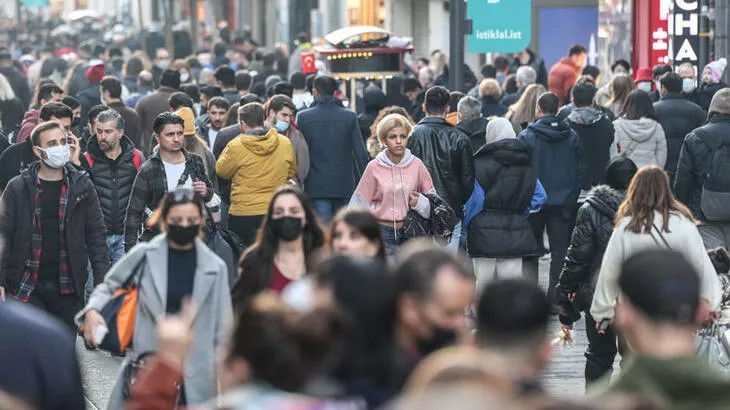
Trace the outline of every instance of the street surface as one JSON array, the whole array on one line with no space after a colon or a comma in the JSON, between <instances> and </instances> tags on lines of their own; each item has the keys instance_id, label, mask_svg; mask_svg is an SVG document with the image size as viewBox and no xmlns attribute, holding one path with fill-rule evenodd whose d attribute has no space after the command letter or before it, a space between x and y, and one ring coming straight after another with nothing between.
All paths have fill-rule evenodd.
<instances>
[{"instance_id":1,"label":"street surface","mask_svg":"<svg viewBox=\"0 0 730 410\"><path fill-rule=\"evenodd\" d=\"M580 396L584 394L584 371L585 359L583 355L587 344L584 321L580 320L575 326L573 335L575 344L564 348L558 345L554 350L555 358L545 373L544 380L545 386L550 393L562 396ZM112 357L107 353L87 351L79 339L77 345L84 381L88 409L105 409L111 391L114 385L119 367L122 362L122 358ZM540 283L543 287L547 286L549 263L549 256L540 259ZM557 317L553 317L550 327L552 333L556 333L559 328Z\"/></svg>"}]
</instances>

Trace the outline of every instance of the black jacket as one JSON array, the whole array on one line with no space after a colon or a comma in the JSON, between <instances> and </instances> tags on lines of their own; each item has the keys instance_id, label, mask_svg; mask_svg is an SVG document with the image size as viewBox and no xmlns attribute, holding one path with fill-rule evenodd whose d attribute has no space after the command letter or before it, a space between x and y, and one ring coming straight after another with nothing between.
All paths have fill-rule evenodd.
<instances>
[{"instance_id":1,"label":"black jacket","mask_svg":"<svg viewBox=\"0 0 730 410\"><path fill-rule=\"evenodd\" d=\"M678 200L688 206L695 216L701 220L705 219L700 209L700 198L705 176L709 171L713 151L723 142L730 143L730 115L716 115L709 120L707 124L689 133L683 142L679 157L678 165L674 183L674 192Z\"/></svg>"},{"instance_id":2,"label":"black jacket","mask_svg":"<svg viewBox=\"0 0 730 410\"><path fill-rule=\"evenodd\" d=\"M597 279L605 250L614 228L614 218L619 206L624 199L624 194L605 185L601 185L593 188L589 193L585 203L579 208L575 227L572 234L571 242L566 255L564 266L560 274L556 290L556 297L558 305L565 307L568 312L573 311L573 307L580 311L589 312ZM569 296L576 292L578 296L572 303Z\"/></svg>"},{"instance_id":3,"label":"black jacket","mask_svg":"<svg viewBox=\"0 0 730 410\"><path fill-rule=\"evenodd\" d=\"M2 120L2 128L0 131L8 135L13 131L17 132L19 129L25 113L25 109L21 100L17 97L9 100L0 100L0 117Z\"/></svg>"},{"instance_id":4,"label":"black jacket","mask_svg":"<svg viewBox=\"0 0 730 410\"><path fill-rule=\"evenodd\" d=\"M545 65L544 60L537 55L531 50L528 49L527 51L530 56L530 59L526 65L531 66L535 71L537 76L536 79L536 83L541 84L546 87L548 86L548 74ZM514 58L510 65L510 72L516 73L518 68L523 65L518 58Z\"/></svg>"},{"instance_id":5,"label":"black jacket","mask_svg":"<svg viewBox=\"0 0 730 410\"><path fill-rule=\"evenodd\" d=\"M694 102L702 108L706 112L708 112L711 101L715 93L720 90L727 87L726 83L721 82L714 84L702 84L699 89L695 90L697 91Z\"/></svg>"},{"instance_id":6,"label":"black jacket","mask_svg":"<svg viewBox=\"0 0 730 410\"><path fill-rule=\"evenodd\" d=\"M464 120L457 124L457 128L469 137L472 152L476 152L485 144L486 132L486 128L488 121L486 117L477 117Z\"/></svg>"},{"instance_id":7,"label":"black jacket","mask_svg":"<svg viewBox=\"0 0 730 410\"><path fill-rule=\"evenodd\" d=\"M451 207L459 219L463 216L463 207L471 195L474 182L474 170L473 153L468 136L450 124L445 119L438 117L426 117L418 123L412 132L407 144L413 155L421 159L431 175L436 191Z\"/></svg>"},{"instance_id":8,"label":"black jacket","mask_svg":"<svg viewBox=\"0 0 730 410\"><path fill-rule=\"evenodd\" d=\"M572 102L562 107L558 112L557 117L561 120L567 120L567 119L576 107ZM610 109L606 107L599 105L594 105L592 108L599 110L609 121L613 121L617 118Z\"/></svg>"},{"instance_id":9,"label":"black jacket","mask_svg":"<svg viewBox=\"0 0 730 410\"><path fill-rule=\"evenodd\" d=\"M588 172L583 185L583 189L588 189L592 186L600 185L606 182L606 170L610 157L610 147L614 140L614 128L612 122L599 110L592 108L575 108L568 117L567 122L578 135L585 157L588 167Z\"/></svg>"},{"instance_id":10,"label":"black jacket","mask_svg":"<svg viewBox=\"0 0 730 410\"><path fill-rule=\"evenodd\" d=\"M140 237L139 234L147 217L157 208L162 198L167 192L167 181L164 166L158 151L152 154L147 161L143 163L134 181L126 213L124 234L125 238L125 251L130 249L138 242L138 235L140 240L149 240L159 232L155 229L145 229ZM179 182L184 183L189 177L205 182L208 188L204 200L209 201L213 196L214 192L201 157L183 150L186 158L186 166Z\"/></svg>"},{"instance_id":11,"label":"black jacket","mask_svg":"<svg viewBox=\"0 0 730 410\"><path fill-rule=\"evenodd\" d=\"M87 172L68 164L65 168L69 180L68 193L68 201L65 217L65 236L70 272L73 278L77 295L82 295L88 275L87 267L90 261L93 271L95 284L99 284L110 267L110 259L106 242L106 231L98 198L92 182ZM3 235L5 239L5 250L2 256L2 267L0 271L0 284L4 285L10 294L16 294L25 270L25 261L31 251L32 222L35 206L36 180L41 163L34 163L19 176L11 180L2 196L3 210Z\"/></svg>"},{"instance_id":12,"label":"black jacket","mask_svg":"<svg viewBox=\"0 0 730 410\"><path fill-rule=\"evenodd\" d=\"M522 95L525 91L527 87L522 87L515 93L508 94L504 95L500 101L501 105L508 108L512 105L519 101Z\"/></svg>"},{"instance_id":13,"label":"black jacket","mask_svg":"<svg viewBox=\"0 0 730 410\"><path fill-rule=\"evenodd\" d=\"M504 117L508 110L501 102L493 98L488 96L481 99L481 110L483 118L488 118L492 116L500 117Z\"/></svg>"},{"instance_id":14,"label":"black jacket","mask_svg":"<svg viewBox=\"0 0 730 410\"><path fill-rule=\"evenodd\" d=\"M365 107L364 112L358 115L357 119L363 141L367 141L371 134L370 128L377 116L380 110L385 107L386 101L386 96L377 86L370 86L365 89L363 98Z\"/></svg>"},{"instance_id":15,"label":"black jacket","mask_svg":"<svg viewBox=\"0 0 730 410\"><path fill-rule=\"evenodd\" d=\"M19 174L32 163L40 160L34 153L32 149L32 143L29 137L25 142L13 144L4 151L0 156L0 189L4 190L6 186L11 179Z\"/></svg>"},{"instance_id":16,"label":"black jacket","mask_svg":"<svg viewBox=\"0 0 730 410\"><path fill-rule=\"evenodd\" d=\"M99 87L100 89L99 83L95 83L93 84L89 84L82 90L78 93L77 97L80 107L81 112L80 114L82 119L88 119L88 113L90 109L97 105L101 104L101 97Z\"/></svg>"},{"instance_id":17,"label":"black jacket","mask_svg":"<svg viewBox=\"0 0 730 410\"><path fill-rule=\"evenodd\" d=\"M654 108L659 122L662 126L667 140L667 157L665 169L673 180L679 158L680 149L685 138L690 132L704 124L706 118L705 113L698 105L693 103L678 93L667 93L658 101L654 103Z\"/></svg>"},{"instance_id":18,"label":"black jacket","mask_svg":"<svg viewBox=\"0 0 730 410\"><path fill-rule=\"evenodd\" d=\"M132 189L133 183L137 174L137 169L133 162L135 148L129 139L125 136L121 139L122 153L114 160L108 158L101 150L95 137L87 145L88 151L93 160L93 166L88 170L95 185L103 213L108 235L122 235L124 231L124 223L127 206Z\"/></svg>"},{"instance_id":19,"label":"black jacket","mask_svg":"<svg viewBox=\"0 0 730 410\"><path fill-rule=\"evenodd\" d=\"M572 207L586 178L587 168L579 138L566 122L560 120L555 116L545 116L530 124L519 134L518 139L526 143L532 150L531 164L547 194L547 199L544 206L561 206L568 205Z\"/></svg>"},{"instance_id":20,"label":"black jacket","mask_svg":"<svg viewBox=\"0 0 730 410\"><path fill-rule=\"evenodd\" d=\"M524 214L531 202L536 187L537 179L530 163L530 148L522 142L514 139L507 139L484 145L474 156L476 181L483 189L485 193L483 210L472 219L468 227L467 244L470 257L501 258L512 258L539 255L540 251L532 229Z\"/></svg>"}]
</instances>

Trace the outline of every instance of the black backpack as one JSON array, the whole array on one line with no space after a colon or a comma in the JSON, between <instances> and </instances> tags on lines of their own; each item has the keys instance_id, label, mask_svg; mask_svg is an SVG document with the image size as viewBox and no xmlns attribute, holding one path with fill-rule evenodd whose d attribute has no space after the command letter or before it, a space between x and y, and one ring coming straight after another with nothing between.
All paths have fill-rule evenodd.
<instances>
[{"instance_id":1,"label":"black backpack","mask_svg":"<svg viewBox=\"0 0 730 410\"><path fill-rule=\"evenodd\" d=\"M719 146L713 146L714 144L709 144L705 141L706 145L710 148L711 152L710 161L708 168L708 172L704 175L704 181L701 192L700 207L705 219L709 221L730 221L730 142L720 142Z\"/></svg>"}]
</instances>

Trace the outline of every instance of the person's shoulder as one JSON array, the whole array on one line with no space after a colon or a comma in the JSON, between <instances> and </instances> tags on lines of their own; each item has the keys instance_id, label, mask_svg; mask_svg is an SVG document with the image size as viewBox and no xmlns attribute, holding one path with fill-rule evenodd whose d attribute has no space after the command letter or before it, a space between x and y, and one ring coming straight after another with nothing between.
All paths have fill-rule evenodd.
<instances>
[{"instance_id":1,"label":"person's shoulder","mask_svg":"<svg viewBox=\"0 0 730 410\"><path fill-rule=\"evenodd\" d=\"M73 343L73 338L71 334L63 324L44 312L32 306L13 301L8 301L0 305L0 328L4 328L4 332L0 332L0 339L2 339L2 334L17 336L22 334L18 332L9 332L8 329L17 329L22 327L23 331L22 333L23 337L30 341L53 340L54 344L62 343L72 347Z\"/></svg>"}]
</instances>

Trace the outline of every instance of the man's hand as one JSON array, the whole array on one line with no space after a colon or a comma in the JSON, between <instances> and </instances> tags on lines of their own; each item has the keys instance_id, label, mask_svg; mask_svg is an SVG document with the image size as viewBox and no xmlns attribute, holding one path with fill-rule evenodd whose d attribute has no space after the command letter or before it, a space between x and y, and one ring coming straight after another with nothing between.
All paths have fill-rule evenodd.
<instances>
[{"instance_id":1,"label":"man's hand","mask_svg":"<svg viewBox=\"0 0 730 410\"><path fill-rule=\"evenodd\" d=\"M2 286L0 286L0 302L6 301L5 300L5 288Z\"/></svg>"},{"instance_id":2,"label":"man's hand","mask_svg":"<svg viewBox=\"0 0 730 410\"><path fill-rule=\"evenodd\" d=\"M67 135L68 140L67 144L70 148L70 162L76 166L81 166L80 158L80 154L81 154L79 145L79 141L77 137L70 131Z\"/></svg>"},{"instance_id":3,"label":"man's hand","mask_svg":"<svg viewBox=\"0 0 730 410\"><path fill-rule=\"evenodd\" d=\"M195 192L204 197L207 193L207 185L203 182L198 180L194 182L193 183L193 188Z\"/></svg>"},{"instance_id":4,"label":"man's hand","mask_svg":"<svg viewBox=\"0 0 730 410\"><path fill-rule=\"evenodd\" d=\"M573 330L573 326L572 324L568 325L569 324L564 324L560 323L561 329L568 331L572 331Z\"/></svg>"},{"instance_id":5,"label":"man's hand","mask_svg":"<svg viewBox=\"0 0 730 410\"><path fill-rule=\"evenodd\" d=\"M184 299L182 305L179 315L170 315L159 321L157 327L158 351L158 355L161 359L178 368L182 368L183 362L187 351L192 344L193 340L193 333L192 329L196 313L195 307L190 299Z\"/></svg>"},{"instance_id":6,"label":"man's hand","mask_svg":"<svg viewBox=\"0 0 730 410\"><path fill-rule=\"evenodd\" d=\"M85 313L84 318L84 322L81 328L83 335L84 339L89 346L98 347L95 340L96 329L101 325L106 327L107 325L105 321L99 312L95 309L91 309Z\"/></svg>"}]
</instances>

